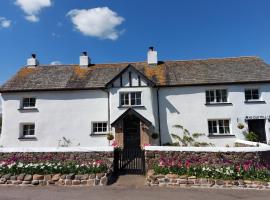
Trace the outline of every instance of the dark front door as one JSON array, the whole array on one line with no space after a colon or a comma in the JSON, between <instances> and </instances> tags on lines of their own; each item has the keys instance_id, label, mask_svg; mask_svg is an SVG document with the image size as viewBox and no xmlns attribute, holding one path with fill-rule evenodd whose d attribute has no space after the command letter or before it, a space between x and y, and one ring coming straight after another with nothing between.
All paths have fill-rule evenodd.
<instances>
[{"instance_id":1,"label":"dark front door","mask_svg":"<svg viewBox=\"0 0 270 200\"><path fill-rule=\"evenodd\" d=\"M140 146L140 121L138 117L131 115L127 115L123 120L123 124L124 130L123 128L124 142L124 148L127 149L127 148L130 149L139 148Z\"/></svg>"},{"instance_id":2,"label":"dark front door","mask_svg":"<svg viewBox=\"0 0 270 200\"><path fill-rule=\"evenodd\" d=\"M144 174L145 172L145 157L144 152L145 151L140 148L140 119L137 117L133 115L127 115L123 120L124 149L116 149L114 155L114 172L122 174L122 173L127 174L125 173L132 174Z\"/></svg>"},{"instance_id":3,"label":"dark front door","mask_svg":"<svg viewBox=\"0 0 270 200\"><path fill-rule=\"evenodd\" d=\"M248 120L248 126L249 132L253 132L258 135L259 142L261 142L266 143L266 139L265 124L265 120L263 119L255 119L253 120Z\"/></svg>"}]
</instances>

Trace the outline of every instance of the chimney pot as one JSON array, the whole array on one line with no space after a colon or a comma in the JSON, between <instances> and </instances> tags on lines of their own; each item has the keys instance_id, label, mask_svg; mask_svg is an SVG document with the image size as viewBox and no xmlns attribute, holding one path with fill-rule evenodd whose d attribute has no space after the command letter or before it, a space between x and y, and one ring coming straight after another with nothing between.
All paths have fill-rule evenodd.
<instances>
[{"instance_id":1,"label":"chimney pot","mask_svg":"<svg viewBox=\"0 0 270 200\"><path fill-rule=\"evenodd\" d=\"M27 59L27 66L32 67L39 65L39 62L37 58L36 59L36 54L32 53L34 54L31 54L31 57Z\"/></svg>"}]
</instances>

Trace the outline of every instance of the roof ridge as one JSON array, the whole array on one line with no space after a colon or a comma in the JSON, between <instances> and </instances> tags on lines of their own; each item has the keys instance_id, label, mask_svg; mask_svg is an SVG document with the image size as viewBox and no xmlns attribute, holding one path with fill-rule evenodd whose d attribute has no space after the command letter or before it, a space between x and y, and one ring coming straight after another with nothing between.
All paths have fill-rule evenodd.
<instances>
[{"instance_id":1,"label":"roof ridge","mask_svg":"<svg viewBox=\"0 0 270 200\"><path fill-rule=\"evenodd\" d=\"M162 62L179 62L177 61L181 62L185 62L196 61L200 61L215 60L219 60L234 59L249 58L253 58L262 59L258 56L240 56L238 57L222 57L216 58L218 57L210 58L200 58L196 59L184 60L165 60Z\"/></svg>"},{"instance_id":2,"label":"roof ridge","mask_svg":"<svg viewBox=\"0 0 270 200\"><path fill-rule=\"evenodd\" d=\"M161 60L158 62L164 62L162 63L171 62L185 62L200 61L217 60L237 59L246 58L254 58L262 60L259 56L240 56L236 57L222 57L204 58L193 59L185 60ZM126 61L121 62L123 61L119 62L105 63L95 63L91 64L94 66L103 65L109 65L126 64L135 64L146 63L146 61L134 61L130 62ZM79 64L45 64L41 64L37 66L40 67L54 66L56 67L71 66L79 66ZM29 67L26 65L22 67Z\"/></svg>"}]
</instances>

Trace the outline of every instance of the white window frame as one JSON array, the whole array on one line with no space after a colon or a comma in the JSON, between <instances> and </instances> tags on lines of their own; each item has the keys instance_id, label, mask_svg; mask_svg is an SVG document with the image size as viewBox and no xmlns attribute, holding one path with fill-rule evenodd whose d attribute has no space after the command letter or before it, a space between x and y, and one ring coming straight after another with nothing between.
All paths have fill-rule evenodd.
<instances>
[{"instance_id":1,"label":"white window frame","mask_svg":"<svg viewBox=\"0 0 270 200\"><path fill-rule=\"evenodd\" d=\"M229 96L228 89L224 88L219 88L215 89L207 89L205 92L205 98L206 104L218 104L227 103L230 101L228 100ZM208 103L207 98L207 92L212 93L210 92L214 92L214 101L211 101L211 97L209 102ZM226 101L222 101L223 97L222 99L223 95L222 94L222 90L225 90L226 92ZM220 92L221 101L219 102L217 102L217 91L221 91ZM209 95L211 96L210 93Z\"/></svg>"},{"instance_id":2,"label":"white window frame","mask_svg":"<svg viewBox=\"0 0 270 200\"><path fill-rule=\"evenodd\" d=\"M21 101L21 108L26 109L31 109L36 108L36 99L37 101L36 97L23 97ZM35 105L34 106L30 106L30 98L31 99L35 99ZM24 100L27 99L28 99L29 103L28 101L29 105L29 106L25 106L24 104Z\"/></svg>"},{"instance_id":3,"label":"white window frame","mask_svg":"<svg viewBox=\"0 0 270 200\"><path fill-rule=\"evenodd\" d=\"M211 136L218 136L216 135L221 136L232 135L231 130L231 120L226 118L224 119L208 119L207 121L208 131L208 135ZM210 129L209 124L210 120L211 122L215 122L216 124L216 130L218 131L214 132L211 133L209 130ZM220 131L220 127L223 127L224 131L224 133L221 133ZM225 125L224 121L228 121L229 122L228 126L225 126L224 123ZM224 126L220 126L219 121L223 121L223 125ZM229 128L229 133L226 133L226 127Z\"/></svg>"},{"instance_id":4,"label":"white window frame","mask_svg":"<svg viewBox=\"0 0 270 200\"><path fill-rule=\"evenodd\" d=\"M22 123L21 126L21 137L24 138L31 138L36 136L36 127L35 123ZM29 129L28 132L31 130L34 130L34 134L29 135L31 134L26 134L25 136L24 131L24 127L27 126L34 126L34 129Z\"/></svg>"},{"instance_id":5,"label":"white window frame","mask_svg":"<svg viewBox=\"0 0 270 200\"><path fill-rule=\"evenodd\" d=\"M109 129L108 124L108 122L106 121L96 121L92 122L92 134L97 135L101 135L109 133L108 132L108 127ZM98 124L96 125L101 124L102 124L101 128L102 130L103 131L97 131L99 130L95 131L94 128L95 124ZM106 125L106 131L103 130L104 129L103 124L105 123ZM99 129L99 126L97 126L97 129Z\"/></svg>"},{"instance_id":6,"label":"white window frame","mask_svg":"<svg viewBox=\"0 0 270 200\"><path fill-rule=\"evenodd\" d=\"M245 88L244 92L245 100L245 101L249 102L256 101L260 101L261 99L261 94L259 88ZM253 90L257 90L258 92L258 99L254 99L252 95L252 92ZM251 91L251 99L246 99L246 91L249 90Z\"/></svg>"},{"instance_id":7,"label":"white window frame","mask_svg":"<svg viewBox=\"0 0 270 200\"><path fill-rule=\"evenodd\" d=\"M120 92L119 95L119 106L122 107L131 107L142 106L142 92L140 91L129 91L127 92ZM133 106L131 103L131 98L132 100L131 96L132 92L133 94L134 92L136 97L136 93L139 93L140 94L140 98L135 97L135 104ZM128 104L122 104L122 100L121 96L123 95L128 95ZM137 104L137 100L136 102L137 99L140 99L140 104Z\"/></svg>"}]
</instances>

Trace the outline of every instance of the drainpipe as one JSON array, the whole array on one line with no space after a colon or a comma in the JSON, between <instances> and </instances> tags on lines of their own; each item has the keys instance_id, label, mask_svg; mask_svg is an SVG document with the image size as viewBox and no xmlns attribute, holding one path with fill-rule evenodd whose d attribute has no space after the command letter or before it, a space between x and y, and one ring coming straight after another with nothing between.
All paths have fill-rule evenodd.
<instances>
[{"instance_id":1,"label":"drainpipe","mask_svg":"<svg viewBox=\"0 0 270 200\"><path fill-rule=\"evenodd\" d=\"M110 94L109 90L105 89L103 90L107 93L108 101L108 124L109 128L108 126L110 132L111 130L110 117Z\"/></svg>"},{"instance_id":2,"label":"drainpipe","mask_svg":"<svg viewBox=\"0 0 270 200\"><path fill-rule=\"evenodd\" d=\"M160 124L160 109L159 94L159 88L157 88L157 104L158 118L158 125L159 137L159 141L160 147L162 145L161 142L161 133L160 129L161 131Z\"/></svg>"}]
</instances>

